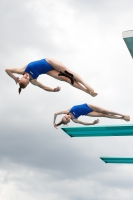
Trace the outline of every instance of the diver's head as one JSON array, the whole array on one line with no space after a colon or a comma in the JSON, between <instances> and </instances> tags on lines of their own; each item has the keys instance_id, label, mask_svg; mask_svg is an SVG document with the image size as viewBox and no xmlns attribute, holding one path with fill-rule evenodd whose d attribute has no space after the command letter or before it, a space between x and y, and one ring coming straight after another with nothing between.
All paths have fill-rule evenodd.
<instances>
[{"instance_id":1,"label":"diver's head","mask_svg":"<svg viewBox=\"0 0 133 200\"><path fill-rule=\"evenodd\" d=\"M21 91L21 89L27 88L26 87L29 83L30 77L28 73L26 73L26 75L25 73L21 79L20 78L19 84L20 88L19 86L19 95Z\"/></svg>"}]
</instances>

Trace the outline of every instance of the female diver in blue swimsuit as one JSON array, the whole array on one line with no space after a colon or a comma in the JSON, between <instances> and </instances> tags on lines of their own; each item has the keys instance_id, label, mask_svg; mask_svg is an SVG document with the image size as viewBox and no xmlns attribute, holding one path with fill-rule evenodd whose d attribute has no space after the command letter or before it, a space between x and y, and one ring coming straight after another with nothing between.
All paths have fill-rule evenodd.
<instances>
[{"instance_id":1,"label":"female diver in blue swimsuit","mask_svg":"<svg viewBox=\"0 0 133 200\"><path fill-rule=\"evenodd\" d=\"M91 122L85 122L78 120L78 117L82 115L84 115L94 117L103 117L115 119L121 119L126 121L130 121L130 116L121 114L119 113L114 112L107 110L104 109L93 105L88 104L84 103L86 104L76 105L74 106L70 109L64 111L58 112L54 114L54 119L53 123L55 128L60 125L63 124L67 124L72 120L73 122L85 125L94 125L98 123L99 123L99 119L95 120L94 121L90 123ZM55 123L57 115L61 115L59 114L65 114L64 118L63 116L61 122L57 124Z\"/></svg>"},{"instance_id":2,"label":"female diver in blue swimsuit","mask_svg":"<svg viewBox=\"0 0 133 200\"><path fill-rule=\"evenodd\" d=\"M42 74L46 74L55 78L61 81L64 81L81 90L85 92L90 94L91 96L95 97L97 94L88 84L84 82L82 78L77 74L73 72L68 69L61 63L53 59L47 58L45 59L43 59L29 63L28 65L21 68L10 68L5 70L10 77L14 79L16 83L19 83L19 94L21 91L21 89L26 87L29 83L30 82L34 85L39 87L47 91L54 92L58 92L62 88L58 87L57 87L53 89L44 85L38 81L37 80L38 76ZM13 74L15 73L23 75L24 76L20 79Z\"/></svg>"}]
</instances>

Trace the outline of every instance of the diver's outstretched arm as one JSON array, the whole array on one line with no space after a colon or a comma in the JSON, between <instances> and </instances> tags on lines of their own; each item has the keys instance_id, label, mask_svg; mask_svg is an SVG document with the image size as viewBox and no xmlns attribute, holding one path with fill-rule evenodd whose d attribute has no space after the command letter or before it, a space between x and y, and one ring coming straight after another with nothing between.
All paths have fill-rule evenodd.
<instances>
[{"instance_id":1,"label":"diver's outstretched arm","mask_svg":"<svg viewBox=\"0 0 133 200\"><path fill-rule=\"evenodd\" d=\"M99 119L95 120L94 121L90 123L91 122L84 122L77 119L72 119L73 122L85 125L94 125L98 123L99 123Z\"/></svg>"},{"instance_id":2,"label":"diver's outstretched arm","mask_svg":"<svg viewBox=\"0 0 133 200\"><path fill-rule=\"evenodd\" d=\"M42 84L43 83L38 82L37 79L32 80L30 82L34 85L39 87L44 90L51 92L57 92L61 90L62 89L58 86L55 88L51 88Z\"/></svg>"}]
</instances>

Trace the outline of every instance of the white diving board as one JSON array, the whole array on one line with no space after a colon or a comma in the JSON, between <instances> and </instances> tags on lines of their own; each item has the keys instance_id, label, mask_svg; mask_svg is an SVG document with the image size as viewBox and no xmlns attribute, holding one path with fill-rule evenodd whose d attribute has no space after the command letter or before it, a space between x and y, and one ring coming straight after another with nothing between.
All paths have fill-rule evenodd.
<instances>
[{"instance_id":1,"label":"white diving board","mask_svg":"<svg viewBox=\"0 0 133 200\"><path fill-rule=\"evenodd\" d=\"M127 157L100 157L100 159L104 161L106 163L111 163L118 164L116 163L121 164L133 164L133 156L132 158L130 157L131 158Z\"/></svg>"},{"instance_id":2,"label":"white diving board","mask_svg":"<svg viewBox=\"0 0 133 200\"><path fill-rule=\"evenodd\" d=\"M82 127L62 127L61 129L71 137L90 137L107 136L133 136L133 124L123 124L119 125L93 125Z\"/></svg>"},{"instance_id":3,"label":"white diving board","mask_svg":"<svg viewBox=\"0 0 133 200\"><path fill-rule=\"evenodd\" d=\"M122 32L122 36L130 53L133 59L133 30L128 30L130 31L126 31Z\"/></svg>"}]
</instances>

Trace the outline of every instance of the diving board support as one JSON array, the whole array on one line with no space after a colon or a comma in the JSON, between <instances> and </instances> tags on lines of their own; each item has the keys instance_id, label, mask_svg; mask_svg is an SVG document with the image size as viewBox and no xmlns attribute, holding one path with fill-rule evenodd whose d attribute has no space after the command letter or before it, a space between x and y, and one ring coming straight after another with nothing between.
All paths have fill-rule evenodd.
<instances>
[{"instance_id":1,"label":"diving board support","mask_svg":"<svg viewBox=\"0 0 133 200\"><path fill-rule=\"evenodd\" d=\"M122 32L122 36L130 53L133 59L133 30L128 30L130 31L126 31Z\"/></svg>"},{"instance_id":2,"label":"diving board support","mask_svg":"<svg viewBox=\"0 0 133 200\"><path fill-rule=\"evenodd\" d=\"M106 163L110 163L114 164L112 163L117 164L133 164L133 156L132 158L130 157L131 158L127 157L100 157L100 159L104 161Z\"/></svg>"},{"instance_id":3,"label":"diving board support","mask_svg":"<svg viewBox=\"0 0 133 200\"><path fill-rule=\"evenodd\" d=\"M120 125L93 125L82 127L62 127L61 129L67 134L71 137L90 137L107 136L133 136L133 124L122 124Z\"/></svg>"}]
</instances>

